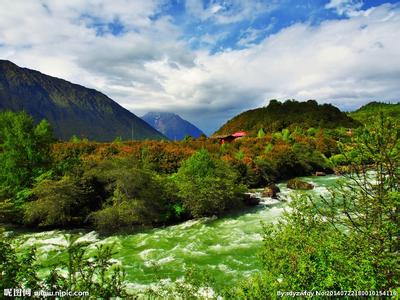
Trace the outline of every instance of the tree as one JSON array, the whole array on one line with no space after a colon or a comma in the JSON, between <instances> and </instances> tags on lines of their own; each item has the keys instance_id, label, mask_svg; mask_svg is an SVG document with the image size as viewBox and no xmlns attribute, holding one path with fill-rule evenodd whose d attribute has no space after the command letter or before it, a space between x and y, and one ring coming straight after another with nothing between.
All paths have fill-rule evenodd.
<instances>
[{"instance_id":1,"label":"tree","mask_svg":"<svg viewBox=\"0 0 400 300\"><path fill-rule=\"evenodd\" d=\"M335 228L339 228L349 236L362 245L368 245L368 250L371 255L371 262L380 283L380 287L387 288L399 286L400 282L400 273L397 268L400 264L400 259L398 255L400 248L399 236L400 232L400 122L396 119L386 117L381 113L374 122L358 130L352 141L352 147L342 153L347 163L350 167L350 173L345 175L346 180L339 185L330 198L322 198L322 204L317 204L313 202L319 214L325 217Z\"/></svg>"},{"instance_id":2,"label":"tree","mask_svg":"<svg viewBox=\"0 0 400 300\"><path fill-rule=\"evenodd\" d=\"M17 254L16 250L12 245L9 239L4 238L4 234L1 229L0 232L0 289L5 291L6 289L15 288L23 288L36 290L40 290L40 280L37 275L39 267L36 260L35 249L33 248L30 249Z\"/></svg>"},{"instance_id":3,"label":"tree","mask_svg":"<svg viewBox=\"0 0 400 300\"><path fill-rule=\"evenodd\" d=\"M283 215L277 224L264 225L264 245L260 255L263 266L262 272L227 292L228 297L239 298L260 298L264 295L276 296L277 291L302 290L314 291L319 290L385 290L396 289L400 284L399 259L400 209L400 128L398 120L390 119L380 116L375 122L357 131L352 141L352 145L342 152L349 165L350 172L331 192L329 196L321 197L303 196L293 200L290 205L291 210Z\"/></svg>"},{"instance_id":4,"label":"tree","mask_svg":"<svg viewBox=\"0 0 400 300\"><path fill-rule=\"evenodd\" d=\"M86 219L91 210L99 208L101 200L95 192L95 182L89 178L73 178L70 176L65 176L59 180L51 180L47 179L40 182L32 191L32 197L36 200L28 202L24 206L24 222L26 225L43 227L48 226L60 226L62 227L74 225L83 225Z\"/></svg>"},{"instance_id":5,"label":"tree","mask_svg":"<svg viewBox=\"0 0 400 300\"><path fill-rule=\"evenodd\" d=\"M207 136L203 133L196 139L199 141L206 141L207 140Z\"/></svg>"},{"instance_id":6,"label":"tree","mask_svg":"<svg viewBox=\"0 0 400 300\"><path fill-rule=\"evenodd\" d=\"M94 222L96 229L102 232L113 232L122 229L132 230L136 227L145 225L147 226L164 224L170 222L174 217L174 211L176 211L176 205L180 203L173 186L171 186L172 181L165 177L157 175L153 171L141 168L131 164L138 164L138 162L131 162L125 159L121 160L105 161L89 171L86 176L93 176L103 186L105 193L102 209L96 211L90 214L91 218Z\"/></svg>"},{"instance_id":7,"label":"tree","mask_svg":"<svg viewBox=\"0 0 400 300\"><path fill-rule=\"evenodd\" d=\"M259 138L264 138L265 137L265 133L263 129L261 127L258 131L257 136Z\"/></svg>"},{"instance_id":8,"label":"tree","mask_svg":"<svg viewBox=\"0 0 400 300\"><path fill-rule=\"evenodd\" d=\"M46 284L51 283L51 289L56 290L83 291L87 291L91 297L106 299L113 297L127 297L125 282L125 271L121 266L116 264L111 261L113 253L113 246L101 245L96 245L94 254L91 258L88 254L88 247L91 243L78 241L78 236L70 235L66 235L67 246L60 250L68 255L66 261L61 261L61 265L66 268L68 274L64 275L57 268L60 262L53 266L52 271L46 280Z\"/></svg>"},{"instance_id":9,"label":"tree","mask_svg":"<svg viewBox=\"0 0 400 300\"><path fill-rule=\"evenodd\" d=\"M286 142L289 142L291 137L290 134L290 133L289 129L285 128L283 129L282 130L282 140Z\"/></svg>"},{"instance_id":10,"label":"tree","mask_svg":"<svg viewBox=\"0 0 400 300\"><path fill-rule=\"evenodd\" d=\"M50 163L49 155L52 138L52 132L49 123L43 119L39 124L35 126L33 119L24 112L16 113L7 111L0 113L0 217L0 221L6 222L18 220L22 220L20 214L24 204L30 195L29 189L35 181L40 179L49 171Z\"/></svg>"},{"instance_id":11,"label":"tree","mask_svg":"<svg viewBox=\"0 0 400 300\"><path fill-rule=\"evenodd\" d=\"M185 143L187 143L192 141L195 139L190 135L185 135L182 141Z\"/></svg>"},{"instance_id":12,"label":"tree","mask_svg":"<svg viewBox=\"0 0 400 300\"><path fill-rule=\"evenodd\" d=\"M179 194L183 202L183 208L189 212L194 218L206 216L219 215L223 212L231 208L237 207L240 203L241 197L245 187L237 182L237 175L229 165L222 161L213 159L207 150L201 149L183 162L176 176L176 180L179 190Z\"/></svg>"},{"instance_id":13,"label":"tree","mask_svg":"<svg viewBox=\"0 0 400 300\"><path fill-rule=\"evenodd\" d=\"M42 120L36 127L33 119L24 112L19 113L7 112L0 113L0 168L2 171L0 174L0 196L11 196L20 190L31 185L35 177L39 176L48 169L49 159L49 147L52 141L52 131L48 121Z\"/></svg>"}]
</instances>

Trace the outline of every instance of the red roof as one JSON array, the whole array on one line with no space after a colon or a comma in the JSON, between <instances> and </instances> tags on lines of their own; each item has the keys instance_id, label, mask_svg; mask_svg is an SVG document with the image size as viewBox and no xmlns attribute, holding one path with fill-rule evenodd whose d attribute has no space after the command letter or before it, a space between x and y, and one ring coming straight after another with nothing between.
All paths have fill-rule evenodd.
<instances>
[{"instance_id":1,"label":"red roof","mask_svg":"<svg viewBox=\"0 0 400 300\"><path fill-rule=\"evenodd\" d=\"M235 137L242 137L246 135L247 133L244 131L238 131L240 132L233 133L232 136Z\"/></svg>"}]
</instances>

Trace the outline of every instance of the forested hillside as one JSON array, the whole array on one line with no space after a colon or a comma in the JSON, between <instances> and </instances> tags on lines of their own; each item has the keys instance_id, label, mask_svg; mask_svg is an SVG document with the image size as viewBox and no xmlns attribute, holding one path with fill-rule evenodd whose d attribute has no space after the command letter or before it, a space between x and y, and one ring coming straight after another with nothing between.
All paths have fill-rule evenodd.
<instances>
[{"instance_id":1,"label":"forested hillside","mask_svg":"<svg viewBox=\"0 0 400 300\"><path fill-rule=\"evenodd\" d=\"M361 107L357 110L348 114L353 118L363 123L365 123L372 118L374 118L377 114L382 113L387 117L400 118L400 103L396 103L390 104L392 103L375 102L371 102Z\"/></svg>"},{"instance_id":2,"label":"forested hillside","mask_svg":"<svg viewBox=\"0 0 400 300\"><path fill-rule=\"evenodd\" d=\"M276 100L271 100L268 106L247 111L236 116L230 120L218 130L214 134L229 134L236 131L243 130L249 131L250 133L255 134L261 129L265 132L271 133L288 127L292 128L299 127L305 129L313 127L325 128L330 129L340 127L355 127L360 124L334 106L329 104L319 105L316 101L312 100L305 102L300 102L293 100L288 100L284 102L280 102Z\"/></svg>"}]
</instances>

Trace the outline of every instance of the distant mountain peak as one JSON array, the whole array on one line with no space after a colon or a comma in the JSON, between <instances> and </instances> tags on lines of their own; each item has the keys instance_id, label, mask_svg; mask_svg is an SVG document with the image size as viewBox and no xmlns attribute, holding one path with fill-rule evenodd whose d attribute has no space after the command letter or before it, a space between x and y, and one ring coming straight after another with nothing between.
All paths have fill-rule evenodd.
<instances>
[{"instance_id":1,"label":"distant mountain peak","mask_svg":"<svg viewBox=\"0 0 400 300\"><path fill-rule=\"evenodd\" d=\"M141 117L146 122L172 140L182 140L185 136L189 135L196 138L204 133L194 125L188 121L183 119L178 115L174 113L170 112L161 112L153 111L148 113Z\"/></svg>"}]
</instances>

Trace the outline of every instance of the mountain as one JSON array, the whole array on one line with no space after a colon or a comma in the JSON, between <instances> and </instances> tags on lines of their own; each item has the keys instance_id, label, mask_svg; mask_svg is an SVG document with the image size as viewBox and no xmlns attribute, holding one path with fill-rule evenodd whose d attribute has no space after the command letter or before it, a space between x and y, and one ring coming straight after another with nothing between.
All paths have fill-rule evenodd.
<instances>
[{"instance_id":1,"label":"mountain","mask_svg":"<svg viewBox=\"0 0 400 300\"><path fill-rule=\"evenodd\" d=\"M377 114L382 113L387 116L389 116L395 118L400 118L400 102L391 104L389 103L375 102L371 102L361 107L355 111L348 114L351 116L351 117L363 123L364 123L368 122L371 118L372 116L376 116Z\"/></svg>"},{"instance_id":2,"label":"mountain","mask_svg":"<svg viewBox=\"0 0 400 300\"><path fill-rule=\"evenodd\" d=\"M67 140L74 135L98 141L111 141L118 137L125 139L161 139L165 137L138 117L100 92L57 78L46 75L34 70L19 67L10 61L0 60L0 110L24 111L33 116L36 121L45 118L52 124L56 138Z\"/></svg>"},{"instance_id":3,"label":"mountain","mask_svg":"<svg viewBox=\"0 0 400 300\"><path fill-rule=\"evenodd\" d=\"M262 128L266 132L271 132L278 131L287 127L300 127L304 128L317 127L327 128L346 127L356 127L360 123L351 118L334 106L330 104L319 105L315 100L309 100L305 102L300 102L293 100L288 100L284 102L280 102L276 100L271 100L268 106L246 111L238 115L231 119L218 130L215 133L216 135L227 134L242 130L248 131L251 134L256 134L258 130Z\"/></svg>"},{"instance_id":4,"label":"mountain","mask_svg":"<svg viewBox=\"0 0 400 300\"><path fill-rule=\"evenodd\" d=\"M194 125L187 121L183 119L178 115L173 113L161 112L150 112L143 116L142 117L143 120L156 129L172 140L182 140L185 136L189 135L195 138L199 137L203 132Z\"/></svg>"}]
</instances>

